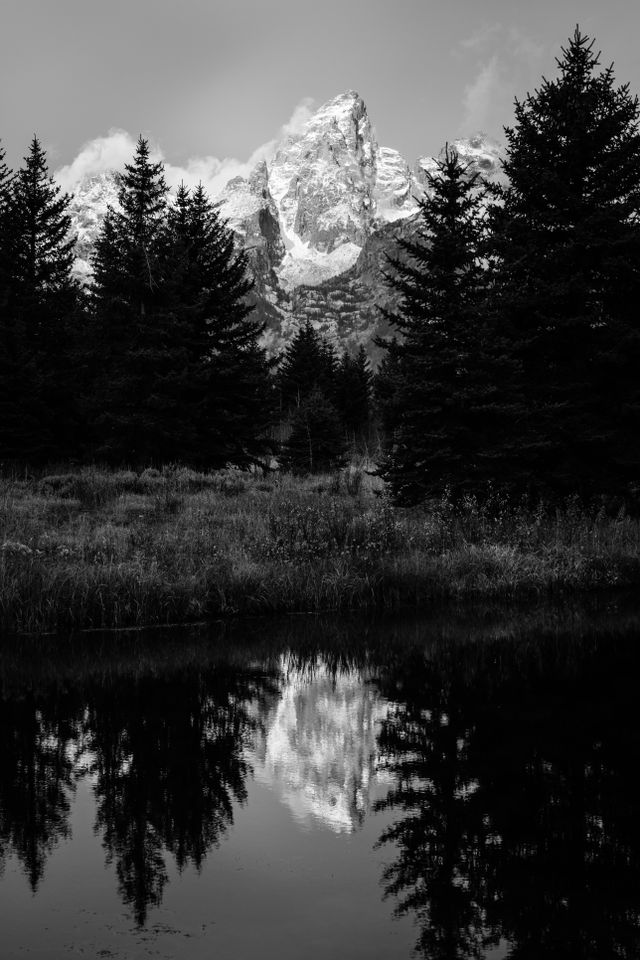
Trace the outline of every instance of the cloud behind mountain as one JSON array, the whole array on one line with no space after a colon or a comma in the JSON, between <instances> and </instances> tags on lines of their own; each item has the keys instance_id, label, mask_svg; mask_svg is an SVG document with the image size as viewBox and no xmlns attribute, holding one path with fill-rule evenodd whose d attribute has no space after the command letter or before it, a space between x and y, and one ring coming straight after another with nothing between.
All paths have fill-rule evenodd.
<instances>
[{"instance_id":1,"label":"cloud behind mountain","mask_svg":"<svg viewBox=\"0 0 640 960\"><path fill-rule=\"evenodd\" d=\"M152 158L165 162L165 176L170 186L175 188L182 181L189 187L194 187L201 181L211 196L219 194L228 181L238 176L248 176L260 160L270 160L282 138L298 135L313 113L313 100L305 96L296 106L287 120L272 139L257 147L246 160L231 157L197 156L190 158L183 164L172 164L166 156L161 146L151 140ZM55 171L55 178L65 191L73 192L85 178L123 169L125 164L131 161L135 151L137 138L130 132L115 127L105 135L94 138L86 142L72 162Z\"/></svg>"}]
</instances>

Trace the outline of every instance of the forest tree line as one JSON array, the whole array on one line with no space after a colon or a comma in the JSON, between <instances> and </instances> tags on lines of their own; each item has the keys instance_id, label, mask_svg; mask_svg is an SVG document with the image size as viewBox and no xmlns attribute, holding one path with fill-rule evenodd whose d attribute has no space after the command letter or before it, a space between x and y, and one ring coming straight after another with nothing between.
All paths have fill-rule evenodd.
<instances>
[{"instance_id":1,"label":"forest tree line","mask_svg":"<svg viewBox=\"0 0 640 960\"><path fill-rule=\"evenodd\" d=\"M602 68L592 42L577 29L558 61L558 75L515 104L515 124L506 130L505 184L489 183L448 147L431 177L414 238L400 243L388 266L388 281L399 295L399 308L387 317L395 336L380 342L387 352L374 378L365 351L340 356L310 324L303 324L279 358L269 359L259 340L262 330L250 306L251 283L247 259L218 210L201 186L170 198L161 163L153 162L144 138L118 180L119 204L106 215L94 250L92 283L85 289L73 278L74 241L70 236L69 200L49 176L45 153L35 137L21 170L10 172L0 151L0 461L33 464L68 460L140 465L182 462L209 469L233 463L243 467L277 456L281 466L300 472L331 469L345 462L349 441L367 436L373 416L382 426L383 445L378 467L398 503L416 503L449 489L455 496L497 487L519 494L636 497L640 494L640 144L638 99L615 81L612 67ZM278 449L272 427L286 417L289 437Z\"/></svg>"},{"instance_id":2,"label":"forest tree line","mask_svg":"<svg viewBox=\"0 0 640 960\"><path fill-rule=\"evenodd\" d=\"M340 356L331 344L308 324L302 326L279 358L270 360L258 341L263 330L247 300L252 288L246 255L238 249L233 233L201 185L191 192L182 184L170 199L162 164L151 160L148 142L140 137L133 160L118 178L118 208L109 208L95 245L92 281L86 289L73 276L74 242L70 235L69 199L49 175L45 153L35 136L21 170L10 172L1 153L0 232L2 275L0 279L0 461L35 465L70 459L142 466L180 461L204 468L258 463L278 452L282 461L297 471L328 469L344 460L349 441L364 435L370 422L373 378L365 351ZM291 442L278 449L271 429L281 418L291 419ZM309 423L314 436L310 454L308 442Z\"/></svg>"}]
</instances>

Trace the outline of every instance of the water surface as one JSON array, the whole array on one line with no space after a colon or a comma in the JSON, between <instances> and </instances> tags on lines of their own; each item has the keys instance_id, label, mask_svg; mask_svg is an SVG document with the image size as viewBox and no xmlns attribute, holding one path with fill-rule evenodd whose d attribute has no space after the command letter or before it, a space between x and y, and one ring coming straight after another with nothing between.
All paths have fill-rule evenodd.
<instances>
[{"instance_id":1,"label":"water surface","mask_svg":"<svg viewBox=\"0 0 640 960\"><path fill-rule=\"evenodd\" d=\"M260 622L167 634L94 637L3 645L0 660L0 953L1 957L229 958L427 958L433 960L520 958L635 958L640 956L640 813L635 782L640 762L637 690L640 673L639 621L632 608L611 601L602 608L569 607L510 612L487 610L378 621L293 618L267 628Z\"/></svg>"}]
</instances>

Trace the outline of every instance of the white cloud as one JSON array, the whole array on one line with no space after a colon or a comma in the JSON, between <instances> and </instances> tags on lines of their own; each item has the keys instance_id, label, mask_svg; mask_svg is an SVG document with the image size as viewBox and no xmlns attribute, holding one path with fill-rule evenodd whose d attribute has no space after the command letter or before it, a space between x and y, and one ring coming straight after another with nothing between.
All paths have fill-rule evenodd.
<instances>
[{"instance_id":1,"label":"white cloud","mask_svg":"<svg viewBox=\"0 0 640 960\"><path fill-rule=\"evenodd\" d=\"M65 191L71 191L84 177L99 174L112 169L122 169L125 163L130 161L134 153L136 140L124 130L111 129L106 136L95 138L84 145L76 158L68 165L64 166L55 172L55 177Z\"/></svg>"},{"instance_id":2,"label":"white cloud","mask_svg":"<svg viewBox=\"0 0 640 960\"><path fill-rule=\"evenodd\" d=\"M475 58L475 75L473 80L465 86L462 99L462 118L459 131L464 137L475 131L482 130L492 135L500 136L503 125L511 123L513 115L513 102L515 97L521 98L538 83L547 49L522 31L519 27L498 23L484 27L459 43L457 54L461 58Z\"/></svg>"},{"instance_id":3,"label":"white cloud","mask_svg":"<svg viewBox=\"0 0 640 960\"><path fill-rule=\"evenodd\" d=\"M237 176L247 176L259 161L270 159L274 154L280 141L285 137L300 134L313 112L313 100L304 97L295 107L290 117L274 138L258 147L247 160L206 156L190 158L184 165L170 164L159 146L151 144L152 159L165 161L165 176L170 187L174 188L182 181L190 188L202 183L211 196L219 194L229 180ZM122 170L125 164L131 161L135 150L136 138L126 131L112 128L106 136L98 137L86 143L72 163L58 169L54 175L65 191L72 191L84 177L97 175L112 170Z\"/></svg>"},{"instance_id":4,"label":"white cloud","mask_svg":"<svg viewBox=\"0 0 640 960\"><path fill-rule=\"evenodd\" d=\"M485 50L489 42L502 32L503 28L500 22L492 25L486 25L481 28L470 36L460 41L459 46L466 50Z\"/></svg>"},{"instance_id":5,"label":"white cloud","mask_svg":"<svg viewBox=\"0 0 640 960\"><path fill-rule=\"evenodd\" d=\"M295 136L300 134L303 130L305 125L311 118L317 105L312 98L307 97L302 99L294 109L292 114L288 121L282 127L281 133L287 136Z\"/></svg>"},{"instance_id":6,"label":"white cloud","mask_svg":"<svg viewBox=\"0 0 640 960\"><path fill-rule=\"evenodd\" d=\"M500 98L502 81L500 65L496 55L482 66L475 80L465 88L463 99L464 114L462 124L463 129L468 133L488 129L494 104Z\"/></svg>"}]
</instances>

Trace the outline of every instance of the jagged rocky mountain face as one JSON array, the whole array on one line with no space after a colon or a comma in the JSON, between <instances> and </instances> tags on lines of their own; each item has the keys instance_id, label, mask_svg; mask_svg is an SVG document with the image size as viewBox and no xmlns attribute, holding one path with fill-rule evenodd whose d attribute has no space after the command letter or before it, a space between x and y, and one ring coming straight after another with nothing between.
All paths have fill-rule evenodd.
<instances>
[{"instance_id":1,"label":"jagged rocky mountain face","mask_svg":"<svg viewBox=\"0 0 640 960\"><path fill-rule=\"evenodd\" d=\"M117 206L117 189L114 175L109 173L84 178L71 197L69 212L72 223L72 229L76 237L76 256L74 270L77 277L83 282L88 281L91 275L90 261L96 239L109 206Z\"/></svg>"},{"instance_id":2,"label":"jagged rocky mountain face","mask_svg":"<svg viewBox=\"0 0 640 960\"><path fill-rule=\"evenodd\" d=\"M273 353L285 344L299 324L309 319L340 347L356 348L363 343L374 356L373 337L385 332L380 307L393 307L393 295L381 277L387 254L393 254L398 238L410 235L419 225L419 202L428 186L427 174L435 170L435 158L420 157L412 167L393 149L379 146L363 100L353 91L329 101L314 114L300 134L285 139L269 162L261 161L247 178L237 177L228 183L219 198L222 211L247 252L255 280L254 297L257 311L266 324L265 343ZM117 202L114 178L107 174L83 181L73 197L71 214L78 239L76 271L81 278L90 275L89 253L108 204ZM483 136L451 143L472 166L490 177L500 174L500 147Z\"/></svg>"}]
</instances>

